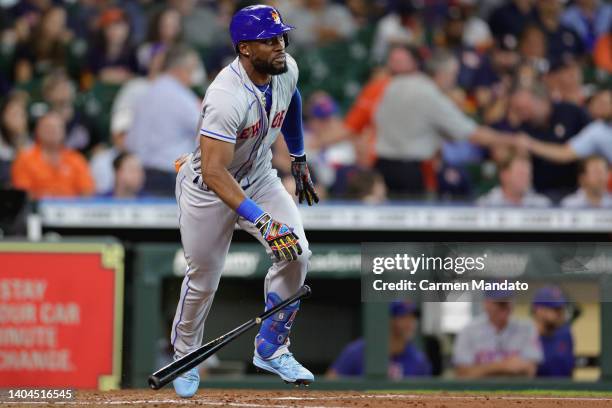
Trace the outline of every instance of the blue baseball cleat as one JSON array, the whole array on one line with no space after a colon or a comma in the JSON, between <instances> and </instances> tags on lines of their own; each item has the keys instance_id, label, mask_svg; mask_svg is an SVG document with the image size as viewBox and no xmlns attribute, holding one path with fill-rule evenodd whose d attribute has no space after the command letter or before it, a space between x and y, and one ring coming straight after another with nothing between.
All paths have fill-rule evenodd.
<instances>
[{"instance_id":1,"label":"blue baseball cleat","mask_svg":"<svg viewBox=\"0 0 612 408\"><path fill-rule=\"evenodd\" d=\"M177 395L183 398L189 398L193 396L196 392L199 386L200 382L199 372L197 367L195 367L176 378L173 382L174 387Z\"/></svg>"},{"instance_id":2,"label":"blue baseball cleat","mask_svg":"<svg viewBox=\"0 0 612 408\"><path fill-rule=\"evenodd\" d=\"M314 377L312 373L298 362L291 353L287 352L276 358L265 360L255 353L253 360L253 364L260 369L278 375L287 383L291 383L297 385L308 385L314 381Z\"/></svg>"}]
</instances>

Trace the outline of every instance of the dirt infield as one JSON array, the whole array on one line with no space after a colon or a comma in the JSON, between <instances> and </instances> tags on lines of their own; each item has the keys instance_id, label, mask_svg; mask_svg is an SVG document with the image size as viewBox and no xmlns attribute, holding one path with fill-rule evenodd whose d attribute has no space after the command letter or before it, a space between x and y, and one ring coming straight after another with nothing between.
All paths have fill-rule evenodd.
<instances>
[{"instance_id":1,"label":"dirt infield","mask_svg":"<svg viewBox=\"0 0 612 408\"><path fill-rule=\"evenodd\" d=\"M234 390L215 390L201 389L195 397L190 399L179 399L170 388L162 391L140 390L126 390L107 392L77 392L76 399L71 401L35 402L0 401L0 407L30 406L43 407L82 407L87 406L104 408L113 407L153 407L157 408L181 406L254 408L281 408L298 407L321 408L338 408L342 407L357 408L415 407L420 408L441 408L504 407L523 408L527 407L542 408L578 407L582 408L612 407L612 398L539 396L503 395L475 395L446 393L434 394L339 392L306 391L299 389L288 391Z\"/></svg>"}]
</instances>

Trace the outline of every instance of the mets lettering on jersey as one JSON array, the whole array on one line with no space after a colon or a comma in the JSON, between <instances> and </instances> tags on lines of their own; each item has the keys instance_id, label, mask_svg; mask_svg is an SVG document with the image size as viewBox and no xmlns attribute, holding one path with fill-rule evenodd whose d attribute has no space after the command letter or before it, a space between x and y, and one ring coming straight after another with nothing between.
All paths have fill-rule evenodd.
<instances>
[{"instance_id":1,"label":"mets lettering on jersey","mask_svg":"<svg viewBox=\"0 0 612 408\"><path fill-rule=\"evenodd\" d=\"M228 169L239 182L243 177L253 181L271 168L271 154L270 147L278 135L297 84L298 70L296 62L290 55L286 54L288 71L284 74L271 76L272 102L269 117L262 101L263 94L251 81L237 58L220 72L208 89L202 104L202 112L199 128L200 135L235 144L234 158ZM191 166L196 170L200 160L200 150L198 146L192 156Z\"/></svg>"}]
</instances>

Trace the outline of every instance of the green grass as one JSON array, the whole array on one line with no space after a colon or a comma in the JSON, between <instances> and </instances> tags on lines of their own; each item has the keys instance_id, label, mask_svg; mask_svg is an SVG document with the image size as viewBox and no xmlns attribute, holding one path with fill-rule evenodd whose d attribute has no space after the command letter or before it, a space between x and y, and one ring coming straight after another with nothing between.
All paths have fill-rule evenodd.
<instances>
[{"instance_id":1,"label":"green grass","mask_svg":"<svg viewBox=\"0 0 612 408\"><path fill-rule=\"evenodd\" d=\"M591 398L612 398L612 391L595 391L573 390L549 390L541 389L536 390L528 389L526 390L508 390L484 391L480 390L474 391L467 390L461 391L427 390L372 390L366 392L373 393L406 394L433 395L454 395L477 396L523 396L558 397Z\"/></svg>"}]
</instances>

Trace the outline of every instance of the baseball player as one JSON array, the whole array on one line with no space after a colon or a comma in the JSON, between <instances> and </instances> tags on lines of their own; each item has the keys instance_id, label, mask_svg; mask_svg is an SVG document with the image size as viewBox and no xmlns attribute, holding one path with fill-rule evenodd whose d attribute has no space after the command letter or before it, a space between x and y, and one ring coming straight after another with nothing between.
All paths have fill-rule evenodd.
<instances>
[{"instance_id":1,"label":"baseball player","mask_svg":"<svg viewBox=\"0 0 612 408\"><path fill-rule=\"evenodd\" d=\"M210 309L219 281L235 224L252 234L265 246L274 261L264 280L265 309L271 308L298 290L304 283L310 252L297 207L271 166L271 146L282 130L292 158L292 173L296 181L296 194L301 204L305 199L310 206L319 200L310 177L304 152L300 94L297 88L298 68L293 58L284 51L288 40L287 33L295 27L284 24L278 11L270 6L258 5L244 8L236 12L230 24L230 33L237 55L236 59L222 70L207 90L202 105L199 127L199 146L178 170L176 188L181 236L188 267L172 327L171 341L175 351L175 358L179 358L201 345L205 320ZM278 375L287 383L309 384L315 377L296 360L288 350L290 330L299 308L299 300L264 321L255 339L254 366ZM175 390L180 397L192 397L199 386L199 375L195 367L174 381Z\"/></svg>"}]
</instances>

